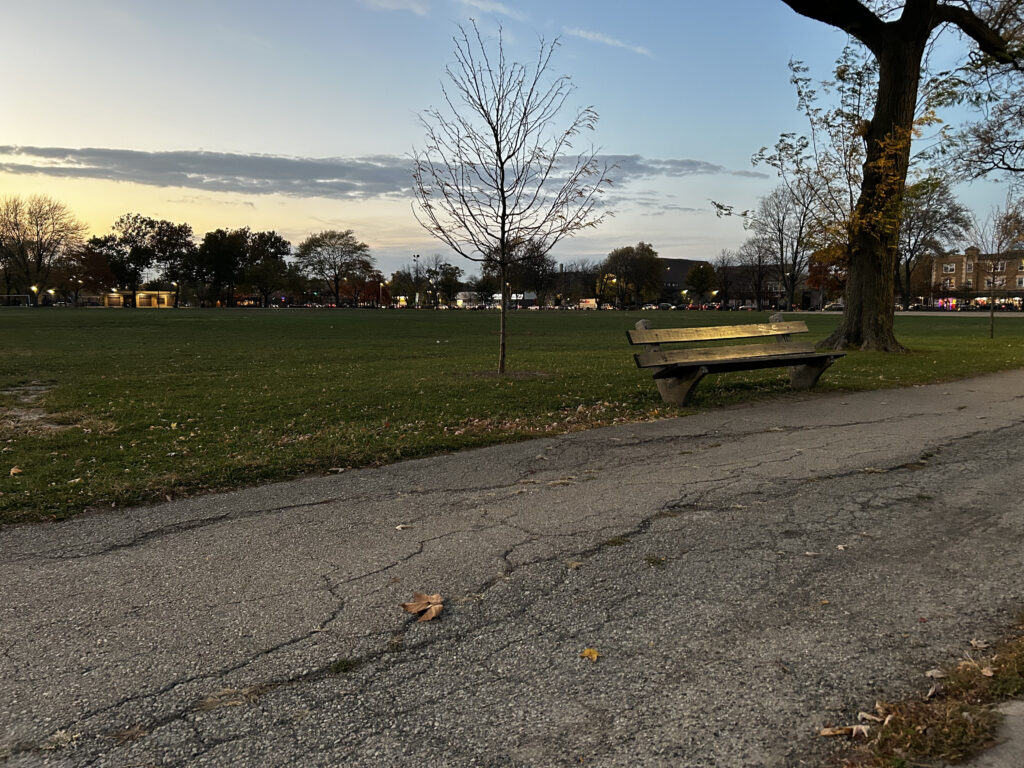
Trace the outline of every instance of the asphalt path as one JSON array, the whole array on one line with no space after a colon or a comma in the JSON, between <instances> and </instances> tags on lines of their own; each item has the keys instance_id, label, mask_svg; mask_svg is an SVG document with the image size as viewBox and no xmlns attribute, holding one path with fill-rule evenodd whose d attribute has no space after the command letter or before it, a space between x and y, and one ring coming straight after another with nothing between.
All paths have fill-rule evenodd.
<instances>
[{"instance_id":1,"label":"asphalt path","mask_svg":"<svg viewBox=\"0 0 1024 768\"><path fill-rule=\"evenodd\" d=\"M0 529L0 764L7 766L556 766L823 766L835 741L816 735L824 724L847 724L876 701L928 689L926 670L964 655L972 639L995 640L1024 609L1024 458L1024 371L1015 371L955 383L855 394L804 393L677 419L620 426L141 508L110 510L66 522ZM445 610L433 621L421 623L398 607L416 592L441 593Z\"/></svg>"}]
</instances>

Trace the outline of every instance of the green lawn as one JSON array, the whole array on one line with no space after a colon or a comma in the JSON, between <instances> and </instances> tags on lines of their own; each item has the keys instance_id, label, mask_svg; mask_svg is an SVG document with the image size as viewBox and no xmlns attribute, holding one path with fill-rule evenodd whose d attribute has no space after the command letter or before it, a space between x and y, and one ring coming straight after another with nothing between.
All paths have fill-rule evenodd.
<instances>
[{"instance_id":1,"label":"green lawn","mask_svg":"<svg viewBox=\"0 0 1024 768\"><path fill-rule=\"evenodd\" d=\"M363 465L611 423L684 413L661 403L649 374L635 369L624 334L642 313L600 312L511 312L508 378L495 378L498 316L492 312L434 312L351 310L77 310L8 308L0 311L0 523L70 516L89 508L136 503ZM853 352L825 373L818 390L857 390L929 382L1024 366L1024 318L998 318L997 339L987 340L987 317L898 317L898 337L914 351L898 356ZM710 377L699 387L693 408L701 409L790 391L784 369ZM646 312L655 326L750 322L767 319L756 313ZM833 315L804 314L814 341L827 335L839 320Z\"/></svg>"}]
</instances>

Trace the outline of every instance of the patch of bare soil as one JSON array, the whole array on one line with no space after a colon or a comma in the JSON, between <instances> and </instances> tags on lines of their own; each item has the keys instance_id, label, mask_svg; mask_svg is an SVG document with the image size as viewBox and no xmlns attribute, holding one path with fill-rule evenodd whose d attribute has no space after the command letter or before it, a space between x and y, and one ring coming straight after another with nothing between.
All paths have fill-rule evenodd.
<instances>
[{"instance_id":1,"label":"patch of bare soil","mask_svg":"<svg viewBox=\"0 0 1024 768\"><path fill-rule=\"evenodd\" d=\"M0 398L13 400L13 404L6 405L0 404L0 433L37 433L65 429L66 425L59 424L53 421L49 413L36 405L43 395L55 385L51 382L34 381L12 387L0 389Z\"/></svg>"}]
</instances>

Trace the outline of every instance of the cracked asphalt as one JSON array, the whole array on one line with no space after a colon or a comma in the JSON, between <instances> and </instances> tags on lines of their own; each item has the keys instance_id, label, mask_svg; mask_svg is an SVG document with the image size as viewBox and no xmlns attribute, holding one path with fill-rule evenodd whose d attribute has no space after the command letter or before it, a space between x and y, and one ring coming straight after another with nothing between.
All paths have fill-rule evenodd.
<instances>
[{"instance_id":1,"label":"cracked asphalt","mask_svg":"<svg viewBox=\"0 0 1024 768\"><path fill-rule=\"evenodd\" d=\"M947 384L856 394L804 394L672 420L626 425L141 508L113 510L58 523L0 529L0 764L7 766L360 766L397 765L794 766L826 764L835 742L815 735L824 724L847 724L876 701L927 689L926 670L964 655L972 638L995 640L1024 609L1024 458L1024 371ZM441 619L421 624L398 607L416 591L441 592L445 605ZM595 664L579 656L586 647L602 654Z\"/></svg>"}]
</instances>

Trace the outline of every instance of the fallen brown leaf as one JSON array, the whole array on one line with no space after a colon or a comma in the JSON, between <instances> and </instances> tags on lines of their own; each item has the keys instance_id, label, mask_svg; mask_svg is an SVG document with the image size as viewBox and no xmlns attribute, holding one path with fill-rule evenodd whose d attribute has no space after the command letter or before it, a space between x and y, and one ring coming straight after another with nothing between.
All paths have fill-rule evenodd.
<instances>
[{"instance_id":1,"label":"fallen brown leaf","mask_svg":"<svg viewBox=\"0 0 1024 768\"><path fill-rule=\"evenodd\" d=\"M828 737L832 737L850 735L852 729L851 726L843 726L841 727L824 727L819 730L819 736Z\"/></svg>"},{"instance_id":2,"label":"fallen brown leaf","mask_svg":"<svg viewBox=\"0 0 1024 768\"><path fill-rule=\"evenodd\" d=\"M414 592L413 601L400 605L404 610L410 613L422 613L418 621L429 621L440 615L443 609L443 602L440 594L428 595L424 593Z\"/></svg>"},{"instance_id":3,"label":"fallen brown leaf","mask_svg":"<svg viewBox=\"0 0 1024 768\"><path fill-rule=\"evenodd\" d=\"M418 620L420 622L430 621L440 615L443 609L443 604L439 603L435 603L430 605L421 615Z\"/></svg>"},{"instance_id":4,"label":"fallen brown leaf","mask_svg":"<svg viewBox=\"0 0 1024 768\"><path fill-rule=\"evenodd\" d=\"M827 737L848 736L852 738L859 736L867 738L869 734L869 727L864 725L853 725L851 726L827 727L820 729L819 736Z\"/></svg>"},{"instance_id":5,"label":"fallen brown leaf","mask_svg":"<svg viewBox=\"0 0 1024 768\"><path fill-rule=\"evenodd\" d=\"M586 648L579 654L581 658L585 658L594 663L596 663L599 657L603 655L594 648Z\"/></svg>"},{"instance_id":6,"label":"fallen brown leaf","mask_svg":"<svg viewBox=\"0 0 1024 768\"><path fill-rule=\"evenodd\" d=\"M9 473L9 476L14 476L18 474L22 474L24 472L19 467L15 466L16 467L12 467Z\"/></svg>"}]
</instances>

